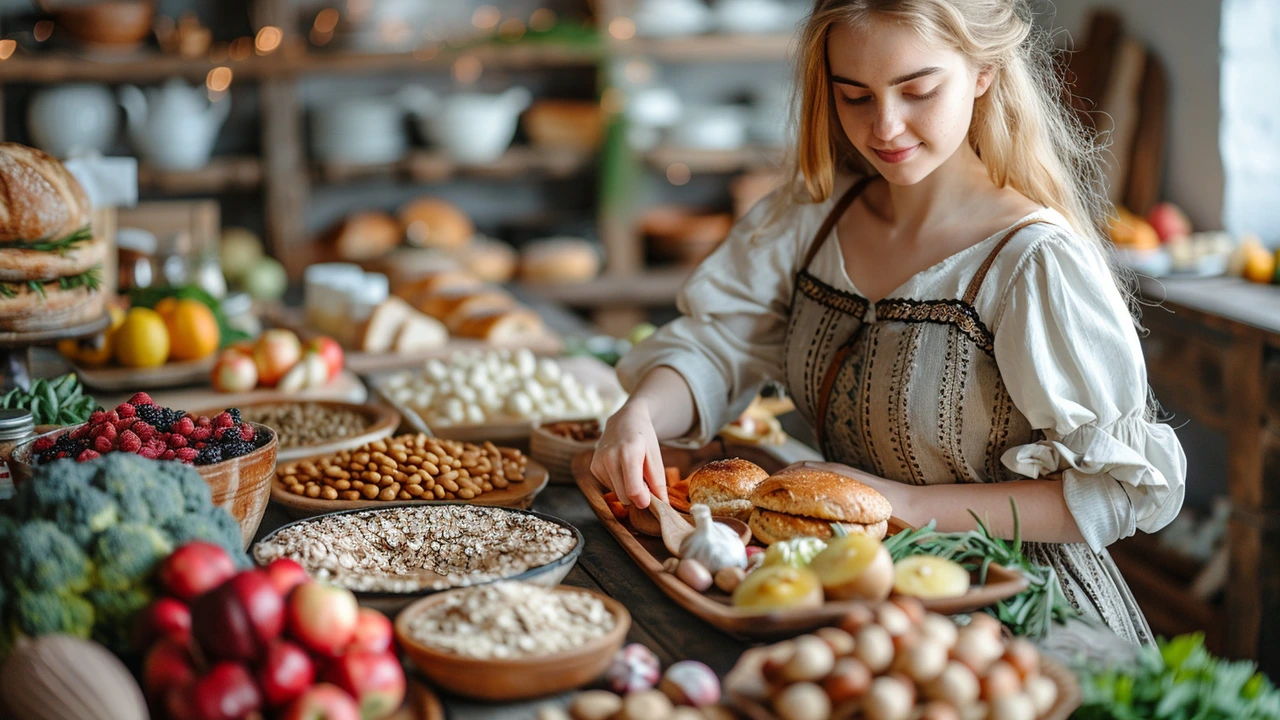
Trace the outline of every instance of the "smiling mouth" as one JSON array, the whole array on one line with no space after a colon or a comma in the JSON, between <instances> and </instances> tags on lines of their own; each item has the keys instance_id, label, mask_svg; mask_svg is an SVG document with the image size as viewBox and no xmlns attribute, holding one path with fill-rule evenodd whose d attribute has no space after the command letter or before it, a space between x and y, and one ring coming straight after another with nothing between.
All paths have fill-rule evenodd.
<instances>
[{"instance_id":1,"label":"smiling mouth","mask_svg":"<svg viewBox=\"0 0 1280 720\"><path fill-rule=\"evenodd\" d=\"M890 163L897 163L902 162L909 158L920 147L920 143L909 147L897 150L887 150L873 149L876 154L882 161Z\"/></svg>"}]
</instances>

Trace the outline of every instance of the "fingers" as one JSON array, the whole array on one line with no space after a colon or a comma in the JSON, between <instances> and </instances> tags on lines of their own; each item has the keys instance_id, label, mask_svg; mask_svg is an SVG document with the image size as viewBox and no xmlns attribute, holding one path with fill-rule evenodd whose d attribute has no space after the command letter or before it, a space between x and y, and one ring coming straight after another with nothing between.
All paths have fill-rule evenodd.
<instances>
[{"instance_id":1,"label":"fingers","mask_svg":"<svg viewBox=\"0 0 1280 720\"><path fill-rule=\"evenodd\" d=\"M650 488L656 496L665 502L668 501L668 496L665 469L662 459L660 448L655 437L650 436L645 459L645 468Z\"/></svg>"},{"instance_id":2,"label":"fingers","mask_svg":"<svg viewBox=\"0 0 1280 720\"><path fill-rule=\"evenodd\" d=\"M638 447L629 444L622 447L618 460L618 466L626 496L639 508L646 508L650 502L650 492L645 480L645 454L643 446Z\"/></svg>"}]
</instances>

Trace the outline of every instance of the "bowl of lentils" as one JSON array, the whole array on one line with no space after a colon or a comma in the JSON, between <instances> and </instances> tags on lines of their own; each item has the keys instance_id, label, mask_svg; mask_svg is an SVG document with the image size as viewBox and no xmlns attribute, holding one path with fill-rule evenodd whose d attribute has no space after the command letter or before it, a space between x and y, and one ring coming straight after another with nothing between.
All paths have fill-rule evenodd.
<instances>
[{"instance_id":1,"label":"bowl of lentils","mask_svg":"<svg viewBox=\"0 0 1280 720\"><path fill-rule=\"evenodd\" d=\"M283 463L332 454L391 436L400 425L401 419L397 411L387 405L316 401L283 402L276 400L244 405L240 407L241 417L247 422L257 423L272 428L277 435L279 447L276 461Z\"/></svg>"}]
</instances>

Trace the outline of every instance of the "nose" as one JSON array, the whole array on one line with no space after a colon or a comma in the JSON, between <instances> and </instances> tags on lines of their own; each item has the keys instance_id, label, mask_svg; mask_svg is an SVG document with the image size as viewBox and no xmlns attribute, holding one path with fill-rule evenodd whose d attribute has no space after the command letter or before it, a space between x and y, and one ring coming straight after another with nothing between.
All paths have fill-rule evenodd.
<instances>
[{"instance_id":1,"label":"nose","mask_svg":"<svg viewBox=\"0 0 1280 720\"><path fill-rule=\"evenodd\" d=\"M879 104L873 128L874 133L877 139L886 142L891 141L903 132L905 127L899 105L891 101L885 101Z\"/></svg>"}]
</instances>

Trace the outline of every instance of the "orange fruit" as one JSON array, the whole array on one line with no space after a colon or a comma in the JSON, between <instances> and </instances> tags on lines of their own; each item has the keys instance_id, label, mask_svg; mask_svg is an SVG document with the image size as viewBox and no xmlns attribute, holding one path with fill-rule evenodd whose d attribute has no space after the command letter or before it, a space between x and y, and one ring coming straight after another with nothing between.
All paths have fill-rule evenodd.
<instances>
[{"instance_id":1,"label":"orange fruit","mask_svg":"<svg viewBox=\"0 0 1280 720\"><path fill-rule=\"evenodd\" d=\"M220 332L217 321L213 313L205 304L193 299L176 300L171 297L156 305L156 309L163 319L169 334L172 358L176 360L197 360L211 355L219 348Z\"/></svg>"}]
</instances>

